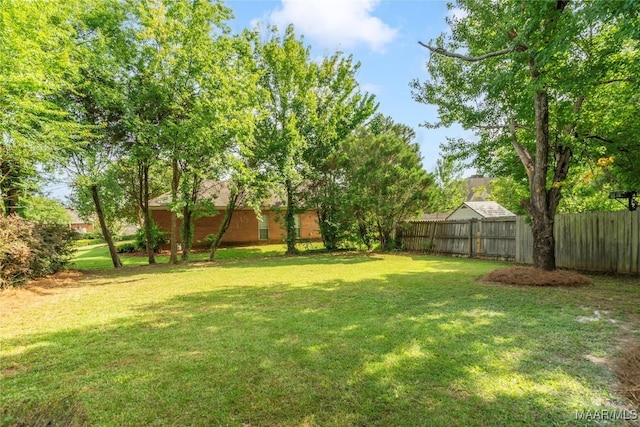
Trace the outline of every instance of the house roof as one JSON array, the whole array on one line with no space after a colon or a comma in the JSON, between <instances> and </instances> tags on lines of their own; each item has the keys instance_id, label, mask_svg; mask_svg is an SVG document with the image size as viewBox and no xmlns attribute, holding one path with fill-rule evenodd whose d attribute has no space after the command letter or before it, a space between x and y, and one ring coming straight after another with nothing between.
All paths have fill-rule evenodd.
<instances>
[{"instance_id":1,"label":"house roof","mask_svg":"<svg viewBox=\"0 0 640 427\"><path fill-rule=\"evenodd\" d=\"M231 192L230 191L230 184L229 180L221 181L206 180L202 182L197 198L204 200L208 199L213 201L214 206L217 208L225 208L228 204ZM158 208L167 206L171 201L171 193L168 192L149 201L149 208ZM273 196L263 202L263 206L267 206L271 207L276 206L281 206L284 204L283 200L275 195L271 195ZM242 200L240 200L237 207L241 208L246 207Z\"/></svg>"},{"instance_id":2,"label":"house roof","mask_svg":"<svg viewBox=\"0 0 640 427\"><path fill-rule=\"evenodd\" d=\"M72 209L67 208L65 209L70 219L70 224L86 224L89 222L87 221L82 219L76 211Z\"/></svg>"},{"instance_id":3,"label":"house roof","mask_svg":"<svg viewBox=\"0 0 640 427\"><path fill-rule=\"evenodd\" d=\"M470 201L468 202L464 202L457 210L464 206L471 209L477 213L484 218L516 217L516 215L499 204L494 201Z\"/></svg>"}]
</instances>

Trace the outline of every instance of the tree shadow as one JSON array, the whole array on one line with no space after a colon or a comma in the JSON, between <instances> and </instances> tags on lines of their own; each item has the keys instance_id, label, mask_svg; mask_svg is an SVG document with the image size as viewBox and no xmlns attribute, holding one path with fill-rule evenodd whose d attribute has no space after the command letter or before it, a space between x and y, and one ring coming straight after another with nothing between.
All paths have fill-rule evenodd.
<instances>
[{"instance_id":1,"label":"tree shadow","mask_svg":"<svg viewBox=\"0 0 640 427\"><path fill-rule=\"evenodd\" d=\"M1 361L4 387L9 391L3 402L5 422L29 424L31 413L50 423L129 425L445 425L577 425L575 411L605 404L608 370L580 358L595 352L613 335L613 325L575 322L576 309L562 307L553 302L540 302L540 290L498 290L467 285L450 286L448 272L412 272L358 281L335 280L297 285L285 282L262 286L235 286L173 297L164 302L138 306L133 315L91 328L75 328L5 340ZM377 258L309 258L309 263L371 262ZM272 261L282 265L287 258Z\"/></svg>"}]
</instances>

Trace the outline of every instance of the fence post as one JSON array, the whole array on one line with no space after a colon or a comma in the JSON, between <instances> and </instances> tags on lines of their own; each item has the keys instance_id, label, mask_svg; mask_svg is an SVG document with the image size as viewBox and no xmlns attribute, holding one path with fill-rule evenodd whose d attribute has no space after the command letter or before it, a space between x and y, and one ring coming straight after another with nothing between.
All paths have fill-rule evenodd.
<instances>
[{"instance_id":1,"label":"fence post","mask_svg":"<svg viewBox=\"0 0 640 427\"><path fill-rule=\"evenodd\" d=\"M469 219L468 224L468 256L472 258L473 252L473 225L475 221L474 219Z\"/></svg>"}]
</instances>

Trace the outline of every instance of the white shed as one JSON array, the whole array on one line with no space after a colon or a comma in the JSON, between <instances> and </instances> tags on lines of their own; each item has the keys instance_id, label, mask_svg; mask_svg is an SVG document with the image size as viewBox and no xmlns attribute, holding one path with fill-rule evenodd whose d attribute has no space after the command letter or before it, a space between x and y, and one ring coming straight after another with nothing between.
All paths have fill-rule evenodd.
<instances>
[{"instance_id":1,"label":"white shed","mask_svg":"<svg viewBox=\"0 0 640 427\"><path fill-rule=\"evenodd\" d=\"M496 202L492 201L468 201L470 202L465 202L452 212L447 218L447 220L458 220L479 219L513 217L517 216Z\"/></svg>"}]
</instances>

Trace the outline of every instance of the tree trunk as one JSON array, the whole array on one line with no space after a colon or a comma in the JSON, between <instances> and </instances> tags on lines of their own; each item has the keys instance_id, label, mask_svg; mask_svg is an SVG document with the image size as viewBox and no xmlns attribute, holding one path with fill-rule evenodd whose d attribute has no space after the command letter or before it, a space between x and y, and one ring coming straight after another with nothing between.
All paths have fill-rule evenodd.
<instances>
[{"instance_id":1,"label":"tree trunk","mask_svg":"<svg viewBox=\"0 0 640 427\"><path fill-rule=\"evenodd\" d=\"M169 264L174 264L178 263L177 250L178 243L177 243L179 232L177 222L177 212L173 209L171 209L170 228L170 257ZM172 161L172 188L171 186L172 201L174 205L177 200L179 181L178 161L174 158Z\"/></svg>"},{"instance_id":2,"label":"tree trunk","mask_svg":"<svg viewBox=\"0 0 640 427\"><path fill-rule=\"evenodd\" d=\"M182 261L188 261L190 251L192 246L193 236L193 221L192 219L194 215L193 211L188 204L183 208L182 230L181 234L182 248L182 255L181 257Z\"/></svg>"},{"instance_id":3,"label":"tree trunk","mask_svg":"<svg viewBox=\"0 0 640 427\"><path fill-rule=\"evenodd\" d=\"M297 250L295 246L296 240L295 218L294 217L295 213L294 192L293 186L291 180L287 179L285 182L287 197L287 208L285 217L287 250L285 254L289 255L297 254Z\"/></svg>"},{"instance_id":4,"label":"tree trunk","mask_svg":"<svg viewBox=\"0 0 640 427\"><path fill-rule=\"evenodd\" d=\"M148 260L148 264L156 264L155 253L152 236L152 222L149 209L149 165L144 163L142 173L142 181L143 209L145 228L145 232Z\"/></svg>"},{"instance_id":5,"label":"tree trunk","mask_svg":"<svg viewBox=\"0 0 640 427\"><path fill-rule=\"evenodd\" d=\"M5 215L8 216L12 214L20 214L21 209L19 209L19 192L15 186L10 186L5 188L6 194L4 197Z\"/></svg>"},{"instance_id":6,"label":"tree trunk","mask_svg":"<svg viewBox=\"0 0 640 427\"><path fill-rule=\"evenodd\" d=\"M558 203L551 203L546 187L549 158L549 137L548 133L549 119L548 96L546 91L541 90L536 92L534 101L535 111L536 139L536 154L534 166L530 179L530 192L531 202L526 205L532 221L533 247L533 266L545 270L555 270L555 254L554 219Z\"/></svg>"},{"instance_id":7,"label":"tree trunk","mask_svg":"<svg viewBox=\"0 0 640 427\"><path fill-rule=\"evenodd\" d=\"M240 196L240 192L238 191L231 194L225 211L223 220L219 227L218 231L214 240L211 245L211 249L209 259L214 260L215 256L215 252L220 245L223 237L229 227L233 214L235 210L236 204Z\"/></svg>"},{"instance_id":8,"label":"tree trunk","mask_svg":"<svg viewBox=\"0 0 640 427\"><path fill-rule=\"evenodd\" d=\"M358 225L358 231L362 241L370 252L371 248L372 250L372 246L371 237L369 232L369 228L366 222L362 215L356 214Z\"/></svg>"},{"instance_id":9,"label":"tree trunk","mask_svg":"<svg viewBox=\"0 0 640 427\"><path fill-rule=\"evenodd\" d=\"M91 185L90 189L101 229L102 234L108 246L110 254L114 268L122 268L122 264L118 254L110 232L106 224L103 210L98 191L97 185Z\"/></svg>"},{"instance_id":10,"label":"tree trunk","mask_svg":"<svg viewBox=\"0 0 640 427\"><path fill-rule=\"evenodd\" d=\"M548 217L545 213L540 214L531 212L532 229L533 239L533 267L547 270L553 270L556 268L555 261L555 248L554 225L553 220Z\"/></svg>"},{"instance_id":11,"label":"tree trunk","mask_svg":"<svg viewBox=\"0 0 640 427\"><path fill-rule=\"evenodd\" d=\"M393 230L386 227L382 225L378 222L377 224L379 236L381 247L383 251L391 251L394 247Z\"/></svg>"},{"instance_id":12,"label":"tree trunk","mask_svg":"<svg viewBox=\"0 0 640 427\"><path fill-rule=\"evenodd\" d=\"M326 249L330 251L335 251L337 248L338 237L332 208L325 206L319 206L317 209L318 222L323 243Z\"/></svg>"},{"instance_id":13,"label":"tree trunk","mask_svg":"<svg viewBox=\"0 0 640 427\"><path fill-rule=\"evenodd\" d=\"M5 161L0 164L0 192L2 195L5 217L14 214L20 214L22 213L18 206L19 200L19 192L16 183L19 179L16 175L16 173L12 166L10 161Z\"/></svg>"},{"instance_id":14,"label":"tree trunk","mask_svg":"<svg viewBox=\"0 0 640 427\"><path fill-rule=\"evenodd\" d=\"M339 213L338 212L339 207L338 198L339 189L336 188L336 179L331 172L325 172L317 184L319 193L322 193L316 203L316 208L319 228L323 244L328 251L336 251L343 231L343 226L338 220Z\"/></svg>"}]
</instances>

